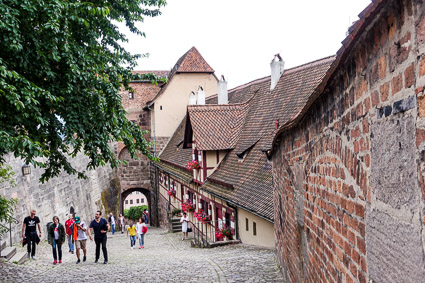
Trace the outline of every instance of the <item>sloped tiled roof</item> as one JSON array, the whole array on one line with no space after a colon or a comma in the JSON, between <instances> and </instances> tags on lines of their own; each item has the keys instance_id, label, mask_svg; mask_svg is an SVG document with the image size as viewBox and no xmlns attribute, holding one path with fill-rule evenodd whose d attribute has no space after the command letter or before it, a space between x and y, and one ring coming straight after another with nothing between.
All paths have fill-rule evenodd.
<instances>
[{"instance_id":1,"label":"sloped tiled roof","mask_svg":"<svg viewBox=\"0 0 425 283\"><path fill-rule=\"evenodd\" d=\"M194 47L193 47L183 55L178 61L175 67L176 67L176 72L178 73L189 72L214 73L214 71L201 55L198 50Z\"/></svg>"},{"instance_id":2,"label":"sloped tiled roof","mask_svg":"<svg viewBox=\"0 0 425 283\"><path fill-rule=\"evenodd\" d=\"M314 102L321 94L326 87L330 80L344 62L345 60L350 54L354 46L361 37L363 33L374 20L376 16L385 5L388 4L387 1L381 0L373 0L359 15L359 20L357 21L349 28L347 37L342 42L342 46L338 51L331 65L328 69L321 81L315 88L313 93L308 98L302 106L301 109L285 122L280 124L279 128L275 130L271 137L272 139L264 146L264 150L271 150L275 139L282 132L289 129L297 124L307 112Z\"/></svg>"},{"instance_id":3,"label":"sloped tiled roof","mask_svg":"<svg viewBox=\"0 0 425 283\"><path fill-rule=\"evenodd\" d=\"M249 105L247 102L243 104L211 105L194 105L188 106L188 112L190 119L190 126L192 127L194 138L198 149L203 150L218 150L233 149L235 146L239 136Z\"/></svg>"},{"instance_id":4,"label":"sloped tiled roof","mask_svg":"<svg viewBox=\"0 0 425 283\"><path fill-rule=\"evenodd\" d=\"M182 57L180 57L174 66L169 73L168 76L170 82L175 75L175 74L180 73L214 73L214 71L209 65L196 48L193 47L185 53ZM150 101L148 101L147 105L152 105L157 98L165 91L169 84L170 83L165 83L161 88L155 97Z\"/></svg>"},{"instance_id":5,"label":"sloped tiled roof","mask_svg":"<svg viewBox=\"0 0 425 283\"><path fill-rule=\"evenodd\" d=\"M272 167L263 151L264 146L272 140L273 134L278 124L283 123L298 113L316 87L321 81L334 59L332 56L294 68L286 70L282 75L274 91L270 93L270 77L262 78L229 91L230 104L244 102L248 105L243 123L234 147L229 151L225 157L203 185L202 189L231 202L268 220L273 222L273 194ZM232 139L228 137L228 129L224 129L225 135L220 134L226 117L233 120L232 114L227 113L214 116L210 111L200 111L193 116L189 111L190 120L195 132L203 133L204 137L195 137L195 141L205 143L205 149L214 148L209 142L220 143L219 139L227 139L226 143L233 143ZM191 149L189 149L184 158L182 153L186 150L177 150L170 143L161 155L162 160L185 166L191 159ZM171 139L176 139L172 144L182 142L184 137L184 121ZM207 105L200 107L190 107L196 109L223 109L230 106ZM214 102L215 97L206 101Z\"/></svg>"}]
</instances>

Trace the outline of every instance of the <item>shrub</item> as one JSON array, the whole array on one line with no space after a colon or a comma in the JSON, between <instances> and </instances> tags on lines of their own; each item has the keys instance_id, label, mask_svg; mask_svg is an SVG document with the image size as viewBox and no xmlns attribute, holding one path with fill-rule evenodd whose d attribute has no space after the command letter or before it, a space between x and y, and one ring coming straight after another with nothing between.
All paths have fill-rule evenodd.
<instances>
[{"instance_id":1,"label":"shrub","mask_svg":"<svg viewBox=\"0 0 425 283\"><path fill-rule=\"evenodd\" d=\"M147 205L144 205L140 206L136 206L132 207L129 209L124 211L124 216L129 219L135 221L136 221L141 217L143 216L143 211L144 209L148 209L148 207Z\"/></svg>"}]
</instances>

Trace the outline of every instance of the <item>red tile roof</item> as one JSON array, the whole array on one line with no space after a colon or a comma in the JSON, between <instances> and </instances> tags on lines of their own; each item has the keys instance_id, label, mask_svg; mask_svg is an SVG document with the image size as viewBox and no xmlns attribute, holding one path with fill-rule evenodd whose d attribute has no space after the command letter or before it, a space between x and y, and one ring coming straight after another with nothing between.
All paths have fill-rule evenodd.
<instances>
[{"instance_id":1,"label":"red tile roof","mask_svg":"<svg viewBox=\"0 0 425 283\"><path fill-rule=\"evenodd\" d=\"M175 75L175 74L180 73L209 73L213 74L214 71L205 60L196 48L193 47L185 53L182 57L180 57L174 66L169 73L168 76L170 82ZM151 106L154 102L166 89L170 83L167 83L162 86L160 90L154 98L150 101L148 101L147 105Z\"/></svg>"},{"instance_id":2,"label":"red tile roof","mask_svg":"<svg viewBox=\"0 0 425 283\"><path fill-rule=\"evenodd\" d=\"M238 141L240 132L242 128L249 105L247 102L243 104L219 105L194 105L188 106L188 112L190 120L189 126L191 126L196 144L198 149L203 150L218 150L233 149Z\"/></svg>"},{"instance_id":3,"label":"red tile roof","mask_svg":"<svg viewBox=\"0 0 425 283\"><path fill-rule=\"evenodd\" d=\"M214 71L201 55L198 50L194 47L193 47L183 55L178 61L175 67L176 67L176 72L178 73L189 72L214 73Z\"/></svg>"},{"instance_id":4,"label":"red tile roof","mask_svg":"<svg viewBox=\"0 0 425 283\"><path fill-rule=\"evenodd\" d=\"M194 134L198 132L202 137L195 136L195 142L199 141L205 149L210 150L225 146L232 148L203 185L202 189L231 202L268 220L273 221L273 198L272 167L262 150L272 139L272 135L276 128L276 119L282 123L296 115L322 79L335 57L329 57L294 68L286 70L282 75L273 92L270 92L270 77L263 78L236 88L228 92L230 103L244 102L248 105L241 129L235 136L228 125L224 125L227 119L234 120L234 114L224 109L230 109L231 105L190 106L189 115ZM177 164L181 167L191 160L191 149L176 149L175 145L169 145L160 156L161 160ZM182 142L184 135L183 123L181 127L175 134L172 139L177 138L172 144ZM185 163L178 163L182 161L183 151L185 156ZM236 142L232 141L233 136L237 138ZM202 109L195 114L195 109ZM209 103L215 99L208 99Z\"/></svg>"}]
</instances>

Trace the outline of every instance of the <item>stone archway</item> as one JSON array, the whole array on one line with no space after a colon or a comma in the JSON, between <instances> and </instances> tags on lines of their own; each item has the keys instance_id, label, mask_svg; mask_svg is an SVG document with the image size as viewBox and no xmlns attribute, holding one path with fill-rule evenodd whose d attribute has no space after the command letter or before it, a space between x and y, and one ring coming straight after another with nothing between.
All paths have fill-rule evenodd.
<instances>
[{"instance_id":1,"label":"stone archway","mask_svg":"<svg viewBox=\"0 0 425 283\"><path fill-rule=\"evenodd\" d=\"M124 204L125 200L131 193L136 192L140 192L146 197L147 201L149 216L151 216L152 209L152 205L151 190L145 189L146 188L141 188L135 187L137 188L131 188L126 190L121 193L120 204L120 213L124 214Z\"/></svg>"}]
</instances>

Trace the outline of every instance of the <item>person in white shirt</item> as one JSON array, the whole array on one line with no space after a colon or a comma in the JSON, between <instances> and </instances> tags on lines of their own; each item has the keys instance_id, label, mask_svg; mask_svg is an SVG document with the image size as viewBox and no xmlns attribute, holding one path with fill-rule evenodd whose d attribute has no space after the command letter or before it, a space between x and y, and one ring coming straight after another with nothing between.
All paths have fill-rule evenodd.
<instances>
[{"instance_id":1,"label":"person in white shirt","mask_svg":"<svg viewBox=\"0 0 425 283\"><path fill-rule=\"evenodd\" d=\"M188 234L187 230L188 230L189 217L188 217L186 212L184 212L182 217L181 217L180 221L182 224L182 241L188 238Z\"/></svg>"},{"instance_id":2,"label":"person in white shirt","mask_svg":"<svg viewBox=\"0 0 425 283\"><path fill-rule=\"evenodd\" d=\"M112 235L114 235L115 231L115 218L112 212L110 214L109 220L108 218L110 226L111 227Z\"/></svg>"},{"instance_id":3,"label":"person in white shirt","mask_svg":"<svg viewBox=\"0 0 425 283\"><path fill-rule=\"evenodd\" d=\"M80 264L80 249L82 249L84 254L83 258L83 262L87 261L86 260L86 254L87 250L86 247L87 237L86 233L87 229L86 223L84 221L80 221L80 217L76 215L75 220L75 221L70 227L73 234L72 234L74 239L76 238L75 242L76 248L76 252L77 260L76 264Z\"/></svg>"},{"instance_id":4,"label":"person in white shirt","mask_svg":"<svg viewBox=\"0 0 425 283\"><path fill-rule=\"evenodd\" d=\"M146 225L143 217L140 217L138 223L136 224L136 228L139 240L139 249L144 248L144 236L147 230L147 226Z\"/></svg>"},{"instance_id":5,"label":"person in white shirt","mask_svg":"<svg viewBox=\"0 0 425 283\"><path fill-rule=\"evenodd\" d=\"M121 213L119 217L120 225L121 233L124 233L125 223L124 224L125 220L125 219L123 215Z\"/></svg>"}]
</instances>

